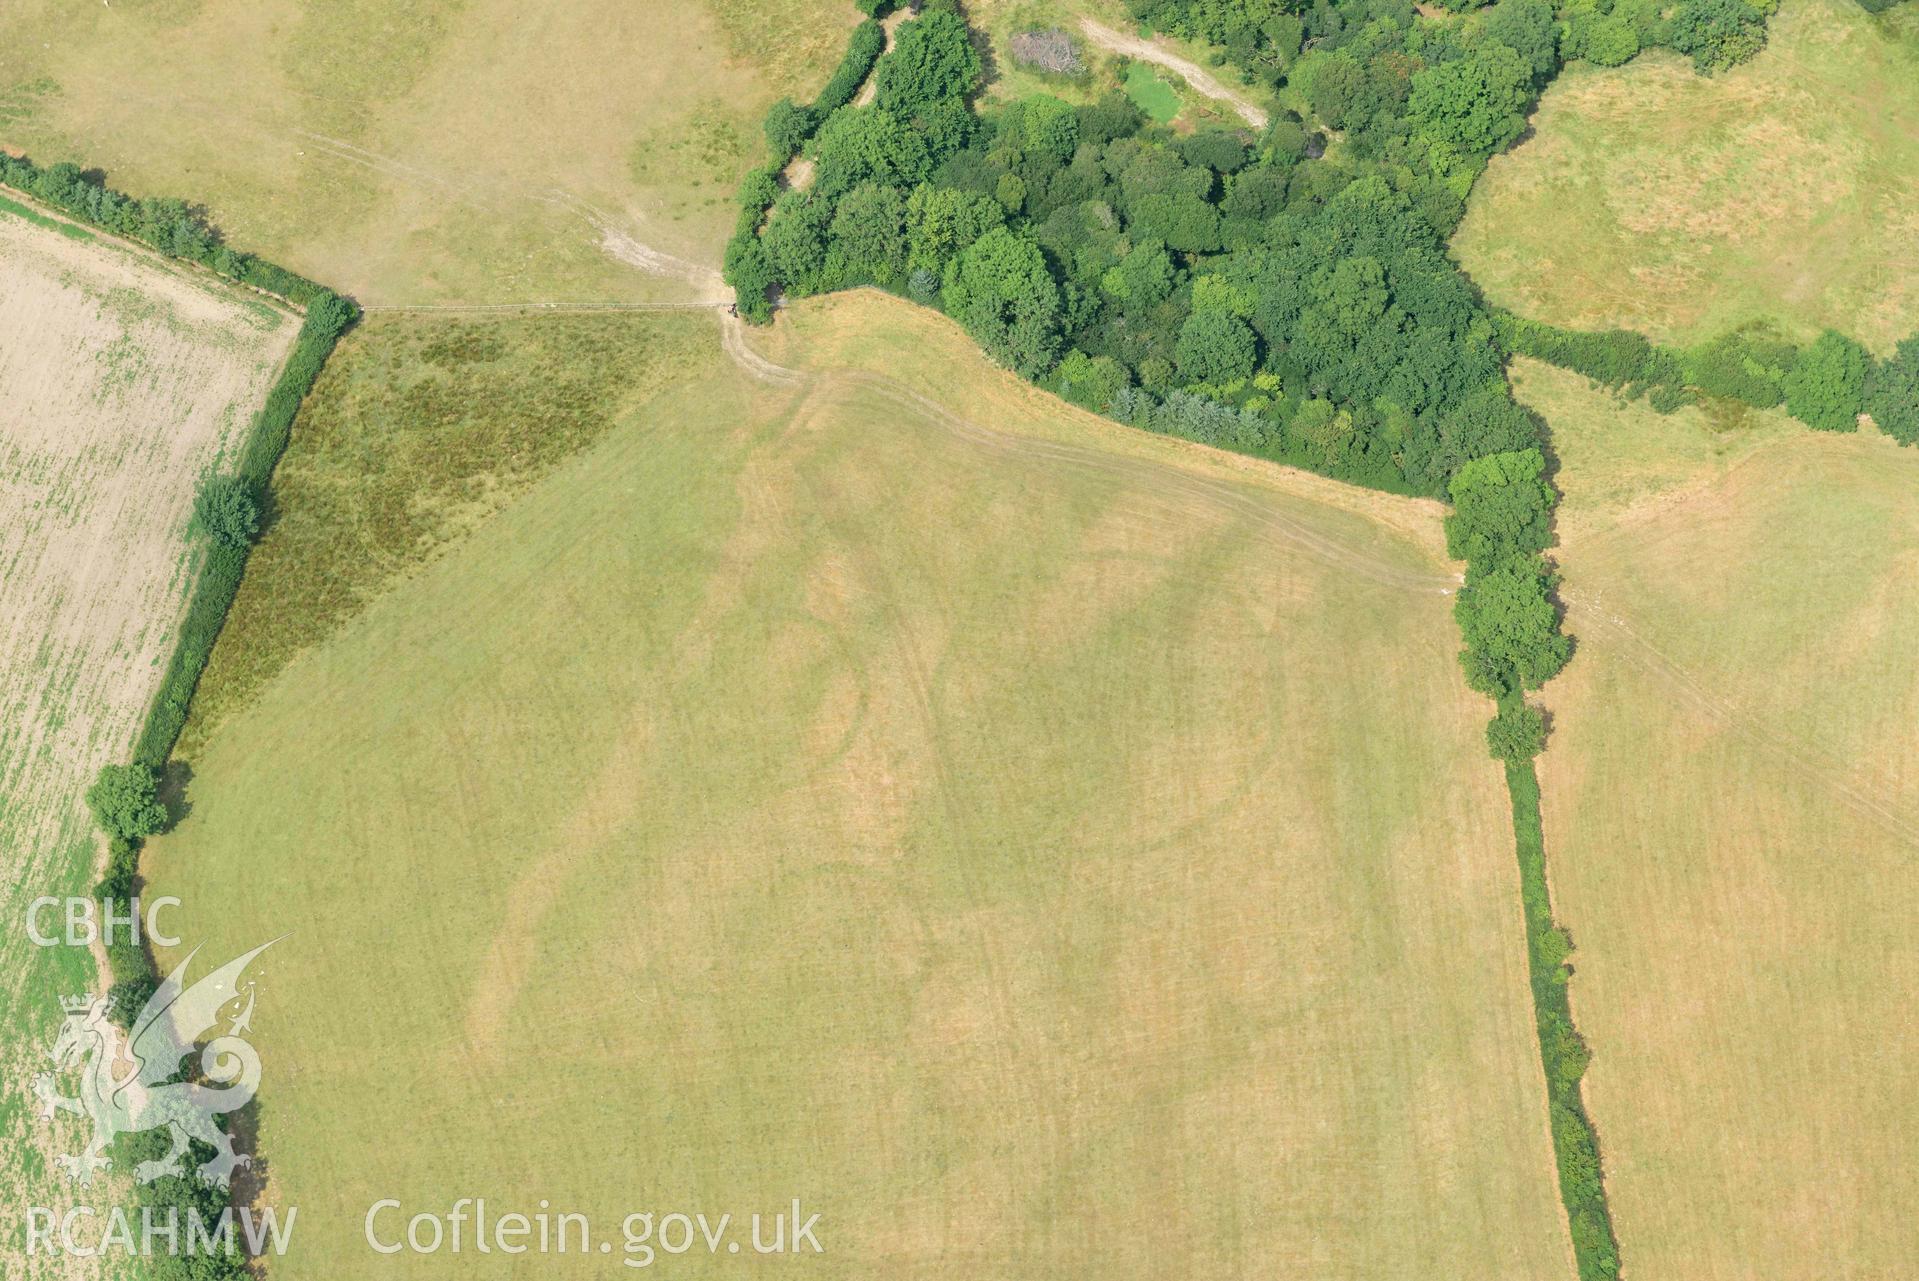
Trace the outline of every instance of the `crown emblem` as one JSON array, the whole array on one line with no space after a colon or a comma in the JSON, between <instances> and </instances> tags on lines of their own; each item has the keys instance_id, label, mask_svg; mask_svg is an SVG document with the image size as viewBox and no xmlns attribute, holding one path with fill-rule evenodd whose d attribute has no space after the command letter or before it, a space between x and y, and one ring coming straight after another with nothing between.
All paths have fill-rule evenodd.
<instances>
[{"instance_id":1,"label":"crown emblem","mask_svg":"<svg viewBox=\"0 0 1919 1281\"><path fill-rule=\"evenodd\" d=\"M67 996L61 998L61 1005L64 1011L71 1013L80 1013L87 1012L92 1007L95 997L89 993L78 996Z\"/></svg>"}]
</instances>

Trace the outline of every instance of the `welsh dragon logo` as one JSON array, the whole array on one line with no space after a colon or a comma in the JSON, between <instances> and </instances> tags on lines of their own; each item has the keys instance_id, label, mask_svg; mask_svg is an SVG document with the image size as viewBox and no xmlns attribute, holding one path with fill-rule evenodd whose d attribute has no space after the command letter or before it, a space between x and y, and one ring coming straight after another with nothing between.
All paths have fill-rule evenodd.
<instances>
[{"instance_id":1,"label":"welsh dragon logo","mask_svg":"<svg viewBox=\"0 0 1919 1281\"><path fill-rule=\"evenodd\" d=\"M54 1072L39 1075L33 1085L48 1120L62 1110L91 1118L93 1137L81 1154L58 1156L57 1163L80 1185L90 1185L95 1171L113 1167L107 1151L117 1135L163 1129L170 1131L171 1150L158 1160L140 1162L133 1171L137 1183L184 1174L189 1140L196 1140L215 1150L215 1156L193 1172L212 1187L228 1188L234 1168L251 1165L251 1156L240 1154L214 1117L243 1108L255 1095L261 1076L260 1056L241 1035L250 1029L255 993L248 983L244 1008L233 1016L225 1031L211 1037L199 1054L199 1080L173 1080L182 1073L182 1061L220 1023L223 1011L240 997L240 980L248 965L278 939L252 950L187 987L184 975L200 949L196 948L167 977L135 1017L124 1037L109 1017L106 997L62 998L65 1019L51 1054L57 1073L81 1070L78 1097L58 1094Z\"/></svg>"}]
</instances>

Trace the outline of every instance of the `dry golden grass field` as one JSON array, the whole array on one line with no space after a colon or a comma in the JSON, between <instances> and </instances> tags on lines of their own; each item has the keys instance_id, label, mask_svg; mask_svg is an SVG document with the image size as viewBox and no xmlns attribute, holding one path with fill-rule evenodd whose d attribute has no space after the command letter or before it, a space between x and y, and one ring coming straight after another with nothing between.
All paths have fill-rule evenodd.
<instances>
[{"instance_id":1,"label":"dry golden grass field","mask_svg":"<svg viewBox=\"0 0 1919 1281\"><path fill-rule=\"evenodd\" d=\"M0 145L105 169L114 185L136 194L179 195L203 203L235 242L370 304L704 297L734 217L732 194L740 176L764 158L759 122L776 96L810 97L839 58L857 14L844 0L576 0L552 5L495 0L163 0L108 5L22 0L0 9Z\"/></svg>"},{"instance_id":2,"label":"dry golden grass field","mask_svg":"<svg viewBox=\"0 0 1919 1281\"><path fill-rule=\"evenodd\" d=\"M126 760L173 645L196 564L186 532L198 480L236 452L298 329L297 318L214 280L6 201L0 208L0 797L0 1048L0 1190L13 1236L15 1206L67 1206L74 1192L45 1169L48 1138L26 1082L46 1065L47 1035L60 1016L56 996L98 988L86 949L35 948L23 931L27 901L36 895L81 892L95 877L94 839L82 795L100 765ZM28 1269L9 1240L6 1276L57 1275Z\"/></svg>"},{"instance_id":3,"label":"dry golden grass field","mask_svg":"<svg viewBox=\"0 0 1919 1281\"><path fill-rule=\"evenodd\" d=\"M529 485L226 697L192 757L194 812L148 851L154 888L185 898L184 931L217 953L292 930L269 967L255 1026L267 1068L260 1125L270 1200L301 1207L296 1251L273 1266L279 1281L334 1277L366 1253L361 1219L378 1197L442 1213L460 1196L585 1211L614 1246L627 1211L751 1214L803 1198L827 1253L780 1264L789 1274L840 1278L1230 1276L1540 1278L1570 1272L1530 1015L1508 805L1456 660L1436 505L1375 495L1093 420L996 370L944 319L876 294L812 301L783 315L751 366L728 361L712 318L593 317L600 341L632 354L672 350L674 373ZM379 321L346 338L314 401L351 393L365 429L405 436L407 388L432 372L375 352L441 350L458 380L536 369L543 318ZM288 520L258 550L283 585L340 572L338 539ZM275 646L259 595L239 607L215 663L248 668L241 645ZM376 1260L390 1276L472 1276L471 1254ZM502 1275L605 1276L606 1260L573 1255ZM669 1262L679 1275L737 1275L739 1263L699 1251ZM303 417L284 466L317 472L316 437Z\"/></svg>"},{"instance_id":4,"label":"dry golden grass field","mask_svg":"<svg viewBox=\"0 0 1919 1281\"><path fill-rule=\"evenodd\" d=\"M1762 317L1801 337L1835 326L1882 352L1919 328L1919 8L1903 4L1876 18L1850 0L1785 0L1771 21L1768 46L1749 64L1707 79L1675 55L1648 54L1621 68L1571 67L1548 89L1533 120L1533 136L1490 163L1453 245L1464 267L1492 300L1531 317L1578 328L1627 327L1664 342L1696 342Z\"/></svg>"},{"instance_id":5,"label":"dry golden grass field","mask_svg":"<svg viewBox=\"0 0 1919 1281\"><path fill-rule=\"evenodd\" d=\"M1919 965L1909 934L1919 906L1919 674L1919 455L1874 434L1818 436L1773 413L1716 425L1693 409L1666 418L1616 401L1566 372L1522 361L1520 397L1547 418L1562 463L1559 556L1578 656L1546 693L1556 729L1541 765L1546 833L1559 914L1578 942L1574 994L1578 1023L1596 1051L1585 1089L1604 1147L1612 1210L1630 1275L1707 1281L1911 1276L1919 1241L1907 1201L1919 1131L1919 1045L1910 1011Z\"/></svg>"}]
</instances>

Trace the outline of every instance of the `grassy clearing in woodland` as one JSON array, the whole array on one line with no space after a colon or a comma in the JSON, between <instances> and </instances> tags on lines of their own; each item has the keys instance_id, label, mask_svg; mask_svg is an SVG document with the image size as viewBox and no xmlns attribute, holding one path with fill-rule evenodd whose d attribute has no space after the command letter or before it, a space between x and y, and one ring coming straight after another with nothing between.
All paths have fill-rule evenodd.
<instances>
[{"instance_id":1,"label":"grassy clearing in woodland","mask_svg":"<svg viewBox=\"0 0 1919 1281\"><path fill-rule=\"evenodd\" d=\"M63 1178L48 1171L45 1153L67 1148L78 1127L47 1128L27 1083L46 1063L47 1036L59 1017L55 996L97 989L92 957L83 949L33 947L22 929L29 898L84 892L95 871L95 838L81 797L101 765L125 759L166 668L197 561L186 534L201 477L230 464L295 337L299 319L249 294L35 211L30 220L8 205L0 214L0 494L0 845L0 1084L0 1197L10 1205L64 1206L74 1194ZM16 1257L17 1239L6 1248L10 1276L60 1275L58 1265Z\"/></svg>"},{"instance_id":2,"label":"grassy clearing in woodland","mask_svg":"<svg viewBox=\"0 0 1919 1281\"><path fill-rule=\"evenodd\" d=\"M1620 68L1571 67L1549 89L1532 121L1535 136L1490 163L1453 245L1466 270L1496 303L1549 322L1581 329L1630 328L1669 343L1697 343L1750 320L1770 319L1801 340L1831 325L1883 353L1919 324L1919 80L1919 10L1907 4L1873 17L1852 0L1787 0L1770 24L1767 47L1748 64L1706 79L1675 55L1648 53Z\"/></svg>"},{"instance_id":3,"label":"grassy clearing in woodland","mask_svg":"<svg viewBox=\"0 0 1919 1281\"><path fill-rule=\"evenodd\" d=\"M273 1200L302 1207L295 1252L274 1265L280 1281L337 1276L376 1197L424 1210L484 1191L493 1207L575 1207L611 1230L632 1209L752 1213L802 1198L826 1249L786 1270L831 1277L1115 1277L1173 1265L1195 1276L1279 1267L1320 1277L1565 1275L1571 1267L1552 1179L1504 799L1455 657L1436 504L1372 494L1097 421L988 366L956 328L929 312L867 293L802 304L760 341L795 377L773 382L722 361L710 319L597 318L616 343L700 344L680 377L272 679L195 753L194 812L147 856L156 888L186 898L185 930L214 950L286 931L255 1028L269 1073L260 1125ZM394 1276L468 1275L468 1259L397 1256ZM601 1275L604 1258L544 1258L552 1276ZM687 1276L732 1274L702 1250L673 1262ZM238 607L222 648L248 643L254 598ZM295 433L287 475L317 436Z\"/></svg>"},{"instance_id":4,"label":"grassy clearing in woodland","mask_svg":"<svg viewBox=\"0 0 1919 1281\"><path fill-rule=\"evenodd\" d=\"M1909 935L1919 896L1912 863L1919 850L1919 678L1919 456L1875 435L1814 436L1774 413L1728 430L1693 408L1663 418L1595 391L1578 377L1527 361L1515 379L1523 400L1547 418L1560 456L1562 590L1582 655L1548 690L1556 731L1539 764L1557 910L1577 941L1575 999L1580 1027L1597 1050L1585 1089L1602 1140L1616 1229L1634 1274L1725 1281L1756 1275L1815 1281L1835 1274L1895 1277L1910 1269L1915 1239L1904 1191L1918 1136L1919 1051L1908 1006L1919 975Z\"/></svg>"},{"instance_id":5,"label":"grassy clearing in woodland","mask_svg":"<svg viewBox=\"0 0 1919 1281\"><path fill-rule=\"evenodd\" d=\"M63 0L23 0L0 11L0 143L51 161L82 157L134 194L192 194L238 244L368 303L681 299L702 289L695 272L636 273L626 238L698 267L715 268L731 217L732 187L761 158L760 117L780 93L809 94L837 57L856 15L843 0L784 0L778 5L659 0L642 5L599 0L536 7L505 0L406 4L287 0L73 6Z\"/></svg>"}]
</instances>

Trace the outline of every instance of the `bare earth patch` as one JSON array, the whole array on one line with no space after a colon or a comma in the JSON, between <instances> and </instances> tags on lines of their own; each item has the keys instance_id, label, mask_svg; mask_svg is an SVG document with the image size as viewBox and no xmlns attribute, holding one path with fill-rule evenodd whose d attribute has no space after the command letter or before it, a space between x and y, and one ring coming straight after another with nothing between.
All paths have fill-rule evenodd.
<instances>
[{"instance_id":1,"label":"bare earth patch","mask_svg":"<svg viewBox=\"0 0 1919 1281\"><path fill-rule=\"evenodd\" d=\"M1264 128L1268 121L1267 113L1243 94L1227 86L1195 63L1173 52L1161 43L1127 35L1089 19L1081 21L1081 31L1096 44L1109 51L1151 63L1177 73L1197 92L1227 104L1248 124L1255 128Z\"/></svg>"}]
</instances>

